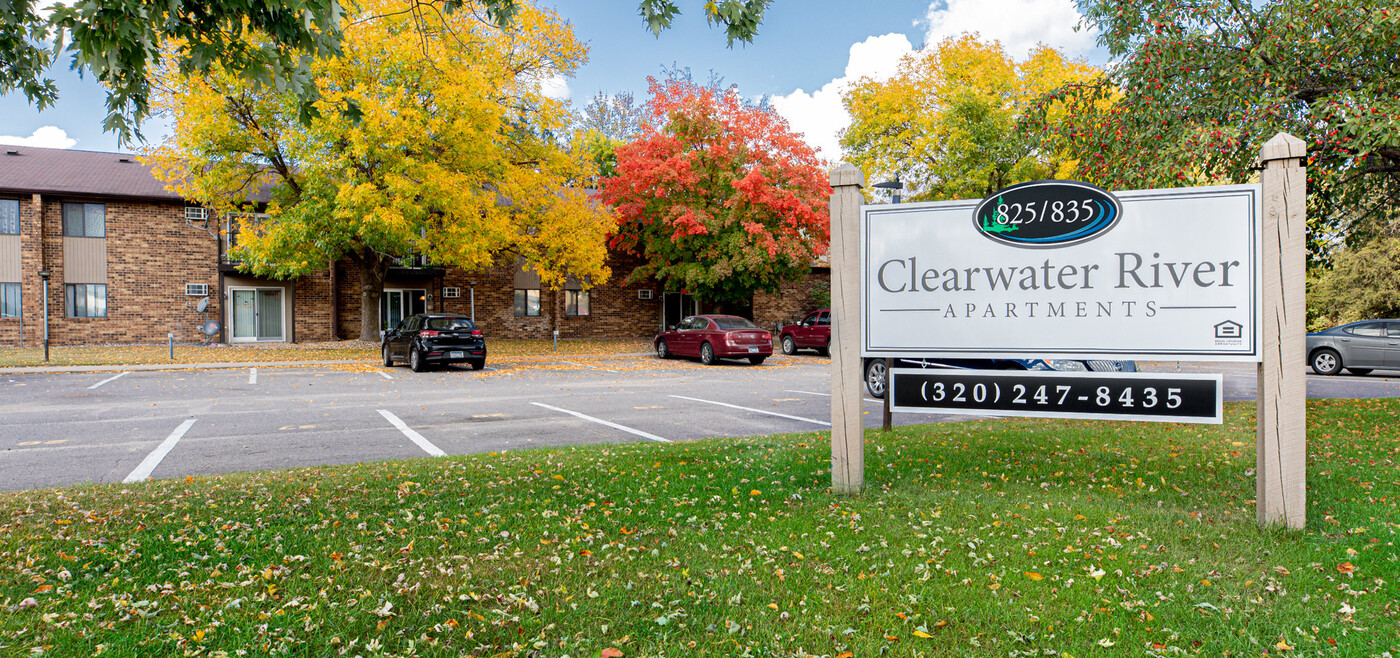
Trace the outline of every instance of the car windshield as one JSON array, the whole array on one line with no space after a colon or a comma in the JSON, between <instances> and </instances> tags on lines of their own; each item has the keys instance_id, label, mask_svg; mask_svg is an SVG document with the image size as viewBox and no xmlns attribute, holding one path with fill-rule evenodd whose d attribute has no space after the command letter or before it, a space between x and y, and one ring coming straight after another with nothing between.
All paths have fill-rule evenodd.
<instances>
[{"instance_id":1,"label":"car windshield","mask_svg":"<svg viewBox=\"0 0 1400 658\"><path fill-rule=\"evenodd\" d=\"M757 329L756 325L746 319L737 317L717 317L712 319L720 329Z\"/></svg>"},{"instance_id":2,"label":"car windshield","mask_svg":"<svg viewBox=\"0 0 1400 658\"><path fill-rule=\"evenodd\" d=\"M468 331L475 328L471 320L464 318L450 318L437 317L433 318L427 318L425 328L435 330L445 330Z\"/></svg>"}]
</instances>

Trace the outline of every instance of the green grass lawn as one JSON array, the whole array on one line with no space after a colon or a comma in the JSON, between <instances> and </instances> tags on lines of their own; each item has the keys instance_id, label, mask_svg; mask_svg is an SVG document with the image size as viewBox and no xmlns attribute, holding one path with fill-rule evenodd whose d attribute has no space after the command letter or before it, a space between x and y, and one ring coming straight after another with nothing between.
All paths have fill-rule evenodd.
<instances>
[{"instance_id":1,"label":"green grass lawn","mask_svg":"<svg viewBox=\"0 0 1400 658\"><path fill-rule=\"evenodd\" d=\"M867 492L852 498L829 495L829 439L824 433L503 453L0 495L0 655L365 655L598 656L602 655L827 656L1339 655L1358 656L1400 652L1400 508L1400 400L1310 401L1308 530L1259 529L1254 522L1254 405L1230 404L1224 426L1025 420L928 425L867 434Z\"/></svg>"}]
</instances>

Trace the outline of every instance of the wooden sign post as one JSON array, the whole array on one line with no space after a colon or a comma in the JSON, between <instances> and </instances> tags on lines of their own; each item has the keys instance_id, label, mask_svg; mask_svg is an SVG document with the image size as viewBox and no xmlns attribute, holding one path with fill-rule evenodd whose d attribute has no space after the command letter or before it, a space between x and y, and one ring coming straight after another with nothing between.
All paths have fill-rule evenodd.
<instances>
[{"instance_id":1,"label":"wooden sign post","mask_svg":"<svg viewBox=\"0 0 1400 658\"><path fill-rule=\"evenodd\" d=\"M864 181L863 172L849 164L844 164L831 172L830 181L833 191L829 206L830 212L831 311L832 319L831 403L832 491L839 494L859 494L864 487L863 423L863 383L861 369L859 241L860 208L863 201L861 191Z\"/></svg>"},{"instance_id":2,"label":"wooden sign post","mask_svg":"<svg viewBox=\"0 0 1400 658\"><path fill-rule=\"evenodd\" d=\"M1303 528L1306 521L1306 400L1304 368L1305 358L1305 206L1306 200L1305 143L1289 134L1279 133L1261 148L1263 211L1262 295L1263 305L1263 357L1258 369L1257 403L1256 510L1260 525L1283 523L1292 528Z\"/></svg>"}]
</instances>

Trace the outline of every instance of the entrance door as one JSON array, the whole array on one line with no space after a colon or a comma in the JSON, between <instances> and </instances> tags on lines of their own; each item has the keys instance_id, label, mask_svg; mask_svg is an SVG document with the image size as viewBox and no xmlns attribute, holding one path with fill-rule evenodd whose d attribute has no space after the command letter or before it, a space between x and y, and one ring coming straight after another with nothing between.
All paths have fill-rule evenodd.
<instances>
[{"instance_id":1,"label":"entrance door","mask_svg":"<svg viewBox=\"0 0 1400 658\"><path fill-rule=\"evenodd\" d=\"M396 326L398 322L407 317L426 312L426 289L386 289L381 297L380 313L381 329L387 329Z\"/></svg>"},{"instance_id":2,"label":"entrance door","mask_svg":"<svg viewBox=\"0 0 1400 658\"><path fill-rule=\"evenodd\" d=\"M232 332L232 340L239 342L270 341L283 341L282 289L236 289L231 291L233 303Z\"/></svg>"},{"instance_id":3,"label":"entrance door","mask_svg":"<svg viewBox=\"0 0 1400 658\"><path fill-rule=\"evenodd\" d=\"M695 300L687 294L667 292L664 296L662 330L679 324L684 318L697 313Z\"/></svg>"}]
</instances>

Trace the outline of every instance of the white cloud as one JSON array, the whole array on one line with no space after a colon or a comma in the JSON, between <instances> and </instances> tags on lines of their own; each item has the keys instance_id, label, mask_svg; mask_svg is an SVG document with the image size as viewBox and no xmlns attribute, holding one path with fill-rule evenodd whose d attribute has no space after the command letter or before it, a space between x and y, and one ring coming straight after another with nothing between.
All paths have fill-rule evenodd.
<instances>
[{"instance_id":1,"label":"white cloud","mask_svg":"<svg viewBox=\"0 0 1400 658\"><path fill-rule=\"evenodd\" d=\"M928 44L937 44L945 38L976 31L985 39L997 39L1012 57L1024 59L1037 43L1043 43L1060 50L1070 57L1087 56L1095 49L1095 35L1090 32L1073 30L1081 19L1072 0L948 0L933 3L926 14L927 28L925 37Z\"/></svg>"},{"instance_id":2,"label":"white cloud","mask_svg":"<svg viewBox=\"0 0 1400 658\"><path fill-rule=\"evenodd\" d=\"M0 144L64 149L72 147L77 144L77 140L69 137L64 130L55 126L44 126L37 129L28 137L22 137L6 135L0 135Z\"/></svg>"},{"instance_id":3,"label":"white cloud","mask_svg":"<svg viewBox=\"0 0 1400 658\"><path fill-rule=\"evenodd\" d=\"M541 81L541 93L546 97L558 100L564 100L569 98L571 94L567 79L557 74Z\"/></svg>"},{"instance_id":4,"label":"white cloud","mask_svg":"<svg viewBox=\"0 0 1400 658\"><path fill-rule=\"evenodd\" d=\"M832 80L810 94L799 88L790 94L771 98L773 107L788 121L794 131L803 135L806 142L817 150L819 156L837 162L841 154L837 133L851 122L841 102L841 93L862 76L885 81L897 72L900 59L914 50L906 35L894 33L880 36L873 36L851 46L847 65L843 76Z\"/></svg>"}]
</instances>

